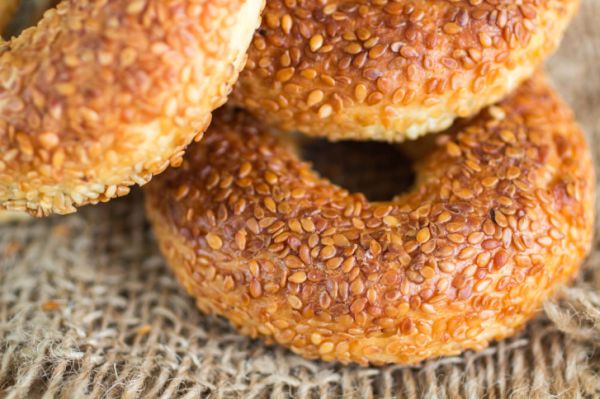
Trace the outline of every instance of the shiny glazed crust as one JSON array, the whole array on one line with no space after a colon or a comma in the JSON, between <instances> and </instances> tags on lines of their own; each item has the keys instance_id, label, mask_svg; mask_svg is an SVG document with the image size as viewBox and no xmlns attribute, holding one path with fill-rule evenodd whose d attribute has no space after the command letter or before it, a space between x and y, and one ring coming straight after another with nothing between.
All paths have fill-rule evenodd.
<instances>
[{"instance_id":1,"label":"shiny glazed crust","mask_svg":"<svg viewBox=\"0 0 600 399\"><path fill-rule=\"evenodd\" d=\"M67 0L47 12L37 27L28 29L11 41L0 44L0 208L29 212L36 216L73 212L76 206L104 201L126 194L132 184L144 184L169 165L179 165L184 148L195 138L199 139L210 122L212 110L223 104L244 62L246 49L258 24L264 0L115 0L111 1Z\"/></svg>"},{"instance_id":2,"label":"shiny glazed crust","mask_svg":"<svg viewBox=\"0 0 600 399\"><path fill-rule=\"evenodd\" d=\"M234 90L231 101L251 111L258 119L283 130L297 130L313 136L325 136L331 139L368 139L400 141L447 128L455 118L472 116L484 107L502 99L533 73L534 69L555 49L578 5L578 0L506 0L492 1L442 0L411 2L403 0L378 1L334 0L268 0L261 25L248 52L248 62Z\"/></svg>"},{"instance_id":3,"label":"shiny glazed crust","mask_svg":"<svg viewBox=\"0 0 600 399\"><path fill-rule=\"evenodd\" d=\"M244 115L220 114L202 142L191 149L182 166L160 176L146 188L147 209L162 251L186 290L195 297L200 310L225 316L245 334L281 344L306 357L362 363L415 363L428 358L484 348L490 341L511 335L532 317L552 291L574 275L592 243L594 179L590 151L568 108L539 77L524 84L514 95L459 127L457 133L442 136L437 147L417 165L417 182L413 190L387 203L370 203L360 194L352 194L318 177L309 165L297 159L291 149Z\"/></svg>"}]
</instances>

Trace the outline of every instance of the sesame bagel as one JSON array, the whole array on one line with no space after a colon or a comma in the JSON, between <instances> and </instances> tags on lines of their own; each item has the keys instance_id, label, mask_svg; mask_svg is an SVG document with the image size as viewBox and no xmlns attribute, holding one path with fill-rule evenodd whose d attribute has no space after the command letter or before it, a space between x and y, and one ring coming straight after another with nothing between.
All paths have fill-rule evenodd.
<instances>
[{"instance_id":1,"label":"sesame bagel","mask_svg":"<svg viewBox=\"0 0 600 399\"><path fill-rule=\"evenodd\" d=\"M36 216L73 212L77 206L104 201L127 193L131 185L145 183L168 166L180 164L184 148L195 138L199 139L211 120L211 111L223 104L245 60L245 53L258 23L264 0L117 0L109 1L79 0L62 2L47 12L39 24L0 46L0 209L26 211Z\"/></svg>"},{"instance_id":2,"label":"sesame bagel","mask_svg":"<svg viewBox=\"0 0 600 399\"><path fill-rule=\"evenodd\" d=\"M248 63L234 91L232 102L250 111L260 120L283 130L291 130L332 139L365 139L400 141L448 128L456 117L471 117L484 107L502 99L532 73L545 57L555 49L578 4L578 0L482 0L442 0L411 2L403 0L378 1L336 0L268 0L261 25L248 52Z\"/></svg>"},{"instance_id":3,"label":"sesame bagel","mask_svg":"<svg viewBox=\"0 0 600 399\"><path fill-rule=\"evenodd\" d=\"M362 194L353 194L321 178L295 155L294 147L280 141L244 115L220 114L204 140L190 150L181 167L160 176L146 187L146 206L160 246L178 278L202 311L225 316L246 335L281 344L306 357L361 363L414 363L427 358L458 353L466 349L482 350L490 341L511 335L539 310L541 303L560 284L572 278L591 245L594 180L590 151L569 110L540 77L525 83L509 98L438 139L438 146L416 166L417 182L412 190L389 202L369 203Z\"/></svg>"}]
</instances>

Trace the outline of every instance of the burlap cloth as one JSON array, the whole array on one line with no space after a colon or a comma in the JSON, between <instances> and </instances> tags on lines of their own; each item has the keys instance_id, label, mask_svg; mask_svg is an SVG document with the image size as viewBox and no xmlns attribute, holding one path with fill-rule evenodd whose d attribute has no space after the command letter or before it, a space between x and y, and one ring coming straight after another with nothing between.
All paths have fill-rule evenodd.
<instances>
[{"instance_id":1,"label":"burlap cloth","mask_svg":"<svg viewBox=\"0 0 600 399\"><path fill-rule=\"evenodd\" d=\"M308 361L279 348L272 348L241 336L220 319L201 315L177 284L158 253L141 205L140 194L102 206L88 207L76 215L0 227L0 397L17 398L34 397L143 398L166 397L339 397L493 397L600 397L600 234L577 283L563 290L559 299L546 305L541 315L516 337L493 345L483 352L427 362L418 367L398 367L362 368ZM600 0L586 0L559 53L548 64L555 82L588 132L598 165L600 160Z\"/></svg>"}]
</instances>

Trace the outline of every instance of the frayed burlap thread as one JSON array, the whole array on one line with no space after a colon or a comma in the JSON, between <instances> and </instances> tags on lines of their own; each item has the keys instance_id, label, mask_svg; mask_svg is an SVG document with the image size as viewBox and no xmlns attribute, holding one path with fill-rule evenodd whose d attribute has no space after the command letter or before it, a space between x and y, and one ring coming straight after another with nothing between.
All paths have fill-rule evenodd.
<instances>
[{"instance_id":1,"label":"frayed burlap thread","mask_svg":"<svg viewBox=\"0 0 600 399\"><path fill-rule=\"evenodd\" d=\"M600 397L600 233L596 237L594 249L575 283L561 290L557 298L545 304L543 311L518 336L494 344L482 352L430 361L416 367L350 367L305 360L285 350L240 336L222 319L201 315L166 268L145 219L139 192L130 197L101 206L86 208L74 216L0 226L0 398L239 398L337 398L499 398ZM600 1L586 0L560 51L548 65L558 89L575 109L579 121L586 128L600 172L600 29Z\"/></svg>"}]
</instances>

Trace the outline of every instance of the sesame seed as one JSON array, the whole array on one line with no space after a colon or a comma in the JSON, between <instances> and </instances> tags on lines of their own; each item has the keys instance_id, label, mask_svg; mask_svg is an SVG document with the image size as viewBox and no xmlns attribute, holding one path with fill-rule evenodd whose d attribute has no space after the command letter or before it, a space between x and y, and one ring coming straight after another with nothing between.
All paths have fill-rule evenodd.
<instances>
[{"instance_id":1,"label":"sesame seed","mask_svg":"<svg viewBox=\"0 0 600 399\"><path fill-rule=\"evenodd\" d=\"M448 22L450 23L446 23L443 27L443 30L445 33L453 35L458 33L461 32L462 28L457 24L453 22Z\"/></svg>"},{"instance_id":2,"label":"sesame seed","mask_svg":"<svg viewBox=\"0 0 600 399\"><path fill-rule=\"evenodd\" d=\"M323 46L324 40L322 35L318 34L313 36L312 36L309 43L310 48L312 52L316 52Z\"/></svg>"},{"instance_id":3,"label":"sesame seed","mask_svg":"<svg viewBox=\"0 0 600 399\"><path fill-rule=\"evenodd\" d=\"M309 95L307 101L308 106L312 107L313 106L319 104L324 98L324 92L321 90L313 90Z\"/></svg>"},{"instance_id":4,"label":"sesame seed","mask_svg":"<svg viewBox=\"0 0 600 399\"><path fill-rule=\"evenodd\" d=\"M206 238L207 242L210 247L211 248L215 250L219 250L222 248L223 244L222 239L217 235L213 233L207 233Z\"/></svg>"},{"instance_id":5,"label":"sesame seed","mask_svg":"<svg viewBox=\"0 0 600 399\"><path fill-rule=\"evenodd\" d=\"M429 228L424 228L420 230L419 231L416 236L417 241L422 244L426 242L430 239L431 236Z\"/></svg>"},{"instance_id":6,"label":"sesame seed","mask_svg":"<svg viewBox=\"0 0 600 399\"><path fill-rule=\"evenodd\" d=\"M305 272L296 272L289 276L288 280L294 283L299 284L300 284L306 281L307 280L307 276Z\"/></svg>"}]
</instances>

